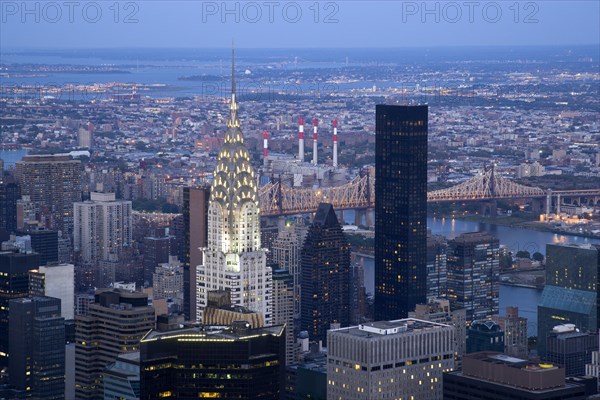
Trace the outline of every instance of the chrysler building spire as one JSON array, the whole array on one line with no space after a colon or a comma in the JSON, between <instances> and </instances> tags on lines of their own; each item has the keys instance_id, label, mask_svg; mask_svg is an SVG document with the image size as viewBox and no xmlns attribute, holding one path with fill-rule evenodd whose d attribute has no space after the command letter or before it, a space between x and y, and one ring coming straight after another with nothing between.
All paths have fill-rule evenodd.
<instances>
[{"instance_id":1,"label":"chrysler building spire","mask_svg":"<svg viewBox=\"0 0 600 400\"><path fill-rule=\"evenodd\" d=\"M218 159L214 170L208 212L208 247L203 249L204 265L197 267L198 301L197 306L198 312L197 319L202 322L202 312L208 302L208 290L230 290L232 304L242 306L262 314L266 323L270 323L271 303L271 268L266 266L266 250L261 248L260 227L260 215L256 174L250 162L250 154L245 146L237 112L238 106L235 95L235 74L234 51L232 48L232 88L229 119L223 145L218 154Z\"/></svg>"}]
</instances>

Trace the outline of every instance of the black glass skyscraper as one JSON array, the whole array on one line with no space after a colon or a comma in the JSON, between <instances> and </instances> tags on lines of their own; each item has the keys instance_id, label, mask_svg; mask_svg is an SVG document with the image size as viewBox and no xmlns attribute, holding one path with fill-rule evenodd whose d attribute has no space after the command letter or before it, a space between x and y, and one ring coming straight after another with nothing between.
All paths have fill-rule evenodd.
<instances>
[{"instance_id":1,"label":"black glass skyscraper","mask_svg":"<svg viewBox=\"0 0 600 400\"><path fill-rule=\"evenodd\" d=\"M311 340L321 340L324 344L327 339L327 331L332 323L339 323L342 328L348 326L350 321L349 301L350 265L350 247L339 223L332 205L328 203L321 203L309 228L301 253L301 330L307 330Z\"/></svg>"},{"instance_id":2,"label":"black glass skyscraper","mask_svg":"<svg viewBox=\"0 0 600 400\"><path fill-rule=\"evenodd\" d=\"M392 320L407 317L409 311L414 311L416 304L425 303L427 286L426 280L427 230L426 224L427 210L427 156L428 106L410 106L376 105L376 165L375 200L375 320Z\"/></svg>"}]
</instances>

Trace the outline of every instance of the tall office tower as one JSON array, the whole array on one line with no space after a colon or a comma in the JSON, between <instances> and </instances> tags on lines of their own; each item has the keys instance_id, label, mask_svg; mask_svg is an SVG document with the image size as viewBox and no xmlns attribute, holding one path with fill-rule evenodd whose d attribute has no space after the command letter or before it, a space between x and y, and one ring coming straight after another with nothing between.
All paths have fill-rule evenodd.
<instances>
[{"instance_id":1,"label":"tall office tower","mask_svg":"<svg viewBox=\"0 0 600 400\"><path fill-rule=\"evenodd\" d=\"M366 399L441 399L442 389L442 373L454 370L454 328L448 325L408 318L403 320L374 322L348 328L335 329L328 332L327 399L361 400Z\"/></svg>"},{"instance_id":2,"label":"tall office tower","mask_svg":"<svg viewBox=\"0 0 600 400\"><path fill-rule=\"evenodd\" d=\"M404 318L414 309L416 304L425 303L427 291L426 249L427 221L427 158L428 106L406 106L376 105L376 137L375 224L375 320L388 320Z\"/></svg>"},{"instance_id":3,"label":"tall office tower","mask_svg":"<svg viewBox=\"0 0 600 400\"><path fill-rule=\"evenodd\" d=\"M108 365L103 374L104 399L135 400L140 398L140 352L134 352L119 355L114 363Z\"/></svg>"},{"instance_id":4,"label":"tall office tower","mask_svg":"<svg viewBox=\"0 0 600 400\"><path fill-rule=\"evenodd\" d=\"M527 358L528 354L528 334L527 319L523 317L519 317L518 311L518 307L506 307L506 316L493 316L492 321L496 322L505 333L505 340L504 353L510 356L521 358Z\"/></svg>"},{"instance_id":5,"label":"tall office tower","mask_svg":"<svg viewBox=\"0 0 600 400\"><path fill-rule=\"evenodd\" d=\"M163 299L172 300L179 310L183 307L183 287L184 283L183 278L183 268L182 263L179 262L176 256L170 256L168 262L160 264L155 270L153 277L153 299Z\"/></svg>"},{"instance_id":6,"label":"tall office tower","mask_svg":"<svg viewBox=\"0 0 600 400\"><path fill-rule=\"evenodd\" d=\"M286 325L286 365L293 365L296 361L297 355L295 337L294 310L294 296L293 277L286 269L275 269L273 272L273 318L272 323L276 325Z\"/></svg>"},{"instance_id":7,"label":"tall office tower","mask_svg":"<svg viewBox=\"0 0 600 400\"><path fill-rule=\"evenodd\" d=\"M224 143L219 152L211 189L208 213L208 244L203 253L203 264L197 268L197 319L201 321L202 311L208 304L208 291L230 289L232 304L243 306L264 316L266 325L271 325L272 299L272 284L271 269L266 262L266 250L261 248L260 215L257 180L254 170L250 162L250 154L245 146L238 116L238 107L235 95L234 65L232 60L232 94L230 111Z\"/></svg>"},{"instance_id":8,"label":"tall office tower","mask_svg":"<svg viewBox=\"0 0 600 400\"><path fill-rule=\"evenodd\" d=\"M566 376L584 376L586 364L592 363L592 353L598 350L598 332L580 332L573 324L556 325L546 338L546 342L547 350L545 360L552 363L556 363L564 367Z\"/></svg>"},{"instance_id":9,"label":"tall office tower","mask_svg":"<svg viewBox=\"0 0 600 400\"><path fill-rule=\"evenodd\" d=\"M501 353L493 352L480 352L464 356L462 371L445 373L443 377L443 398L457 400L531 400L535 399L544 400L555 400L564 399L583 400L596 391L587 387L586 380L566 381L564 368L550 364L538 364L525 360L507 356Z\"/></svg>"},{"instance_id":10,"label":"tall office tower","mask_svg":"<svg viewBox=\"0 0 600 400\"><path fill-rule=\"evenodd\" d=\"M141 391L140 399L185 399L210 398L230 398L252 400L268 400L282 398L285 367L285 346L284 327L280 325L254 329L250 329L242 324L231 328L199 327L178 329L166 331L152 330L142 339L140 351Z\"/></svg>"},{"instance_id":11,"label":"tall office tower","mask_svg":"<svg viewBox=\"0 0 600 400\"><path fill-rule=\"evenodd\" d=\"M22 253L11 251L0 251L0 367L4 367L8 365L9 349L9 301L13 299L27 297L29 293L29 279L28 272L39 267L39 255L34 253Z\"/></svg>"},{"instance_id":12,"label":"tall office tower","mask_svg":"<svg viewBox=\"0 0 600 400\"><path fill-rule=\"evenodd\" d=\"M502 352L504 349L504 343L505 333L497 323L491 320L476 320L471 323L467 332L467 353L471 353L485 351L493 351Z\"/></svg>"},{"instance_id":13,"label":"tall office tower","mask_svg":"<svg viewBox=\"0 0 600 400\"><path fill-rule=\"evenodd\" d=\"M448 242L447 264L448 274L448 298L453 309L466 308L467 324L479 319L486 319L498 314L499 310L499 241L494 237L482 232L464 233Z\"/></svg>"},{"instance_id":14,"label":"tall office tower","mask_svg":"<svg viewBox=\"0 0 600 400\"><path fill-rule=\"evenodd\" d=\"M544 358L546 350L546 337L552 330L554 326L561 324L574 324L582 331L594 332L598 330L598 313L600 309L598 305L599 297L597 293L600 287L597 283L598 271L600 264L600 246L585 244L547 244L546 249L546 284L538 305L538 354Z\"/></svg>"},{"instance_id":15,"label":"tall office tower","mask_svg":"<svg viewBox=\"0 0 600 400\"><path fill-rule=\"evenodd\" d=\"M58 400L64 399L65 391L65 328L64 319L61 315L61 299L37 296L10 300L10 324L9 328L10 344L9 372L10 384L23 393L24 397L38 399Z\"/></svg>"},{"instance_id":16,"label":"tall office tower","mask_svg":"<svg viewBox=\"0 0 600 400\"><path fill-rule=\"evenodd\" d=\"M74 265L70 264L57 264L57 263L39 267L29 271L29 291L31 296L46 296L60 299L61 303L61 316L66 320L73 320L75 311L74 304L75 295L74 292Z\"/></svg>"},{"instance_id":17,"label":"tall office tower","mask_svg":"<svg viewBox=\"0 0 600 400\"><path fill-rule=\"evenodd\" d=\"M276 263L280 268L285 269L292 275L294 292L294 314L297 319L300 315L300 299L301 295L300 276L300 262L299 253L302 246L301 239L296 230L296 224L290 223L286 223L284 227L279 232L277 238L273 241L272 248L272 255L273 263Z\"/></svg>"},{"instance_id":18,"label":"tall office tower","mask_svg":"<svg viewBox=\"0 0 600 400\"><path fill-rule=\"evenodd\" d=\"M273 261L273 245L278 236L279 232L279 227L277 222L270 219L266 219L262 218L261 221L260 234L261 232L261 247L267 250L267 265L272 265Z\"/></svg>"},{"instance_id":19,"label":"tall office tower","mask_svg":"<svg viewBox=\"0 0 600 400\"><path fill-rule=\"evenodd\" d=\"M130 246L132 242L132 201L116 200L114 193L98 193L92 192L90 200L74 204L75 223L74 236L74 251L80 254L81 261L86 264L96 264L102 261L119 261L124 249Z\"/></svg>"},{"instance_id":20,"label":"tall office tower","mask_svg":"<svg viewBox=\"0 0 600 400\"><path fill-rule=\"evenodd\" d=\"M102 373L109 363L115 362L119 353L127 353L139 351L139 340L154 327L155 319L154 307L148 306L148 299L147 294L119 289L101 289L96 292L94 304L88 304L88 315L77 315L75 319L76 323L75 388L77 400L103 400L103 390Z\"/></svg>"},{"instance_id":21,"label":"tall office tower","mask_svg":"<svg viewBox=\"0 0 600 400\"><path fill-rule=\"evenodd\" d=\"M73 233L73 203L81 201L82 169L80 161L72 159L68 154L57 154L55 155L27 155L20 161L16 162L16 177L21 187L21 194L30 197L36 208L36 212L51 217L49 228L62 231L68 237Z\"/></svg>"},{"instance_id":22,"label":"tall office tower","mask_svg":"<svg viewBox=\"0 0 600 400\"><path fill-rule=\"evenodd\" d=\"M455 330L454 341L455 339L455 356L456 366L460 367L462 358L466 352L466 311L463 309L451 310L449 301L446 299L436 299L430 301L426 304L417 304L414 312L409 312L409 317L453 326Z\"/></svg>"},{"instance_id":23,"label":"tall office tower","mask_svg":"<svg viewBox=\"0 0 600 400\"><path fill-rule=\"evenodd\" d=\"M38 253L40 256L40 265L45 265L49 263L55 263L59 261L59 239L58 232L41 228L34 229L31 229L26 232L20 232L19 235L26 235L30 237L31 241L31 246L34 252Z\"/></svg>"},{"instance_id":24,"label":"tall office tower","mask_svg":"<svg viewBox=\"0 0 600 400\"><path fill-rule=\"evenodd\" d=\"M350 246L343 232L332 205L328 203L320 203L304 243L301 253L301 330L308 331L311 340L327 342L327 331L333 322L348 327L350 319L349 301L350 257Z\"/></svg>"},{"instance_id":25,"label":"tall office tower","mask_svg":"<svg viewBox=\"0 0 600 400\"><path fill-rule=\"evenodd\" d=\"M446 297L447 293L447 242L445 237L441 235L434 235L428 234L427 239L427 301Z\"/></svg>"},{"instance_id":26,"label":"tall office tower","mask_svg":"<svg viewBox=\"0 0 600 400\"><path fill-rule=\"evenodd\" d=\"M2 177L2 170L0 170L0 232L4 231L9 234L15 232L17 228L17 202L19 198L19 187L12 177Z\"/></svg>"},{"instance_id":27,"label":"tall office tower","mask_svg":"<svg viewBox=\"0 0 600 400\"><path fill-rule=\"evenodd\" d=\"M184 267L184 313L186 320L195 320L197 312L196 308L197 300L197 284L196 280L197 266L203 265L203 255L201 249L207 247L208 229L208 211L210 195L210 187L204 187L184 187L183 192L183 220L184 248L184 257L182 260Z\"/></svg>"}]
</instances>

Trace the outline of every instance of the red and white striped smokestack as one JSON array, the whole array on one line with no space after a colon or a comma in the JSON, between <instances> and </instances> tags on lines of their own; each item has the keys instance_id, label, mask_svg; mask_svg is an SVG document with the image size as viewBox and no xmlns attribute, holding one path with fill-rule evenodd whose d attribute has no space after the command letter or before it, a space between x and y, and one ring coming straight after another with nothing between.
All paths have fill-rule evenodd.
<instances>
[{"instance_id":1,"label":"red and white striped smokestack","mask_svg":"<svg viewBox=\"0 0 600 400\"><path fill-rule=\"evenodd\" d=\"M337 126L337 119L334 119L333 124L334 124L333 143L333 167L336 168L338 167L338 147Z\"/></svg>"},{"instance_id":2,"label":"red and white striped smokestack","mask_svg":"<svg viewBox=\"0 0 600 400\"><path fill-rule=\"evenodd\" d=\"M317 166L318 161L317 146L317 122L318 124L317 118L314 118L313 125L313 164Z\"/></svg>"},{"instance_id":3,"label":"red and white striped smokestack","mask_svg":"<svg viewBox=\"0 0 600 400\"><path fill-rule=\"evenodd\" d=\"M266 166L268 162L268 132L265 130L263 133L263 147L264 165Z\"/></svg>"},{"instance_id":4,"label":"red and white striped smokestack","mask_svg":"<svg viewBox=\"0 0 600 400\"><path fill-rule=\"evenodd\" d=\"M304 141L304 121L303 117L300 117L299 120L299 154L298 152L299 160L300 162L304 162L304 152L305 148Z\"/></svg>"}]
</instances>

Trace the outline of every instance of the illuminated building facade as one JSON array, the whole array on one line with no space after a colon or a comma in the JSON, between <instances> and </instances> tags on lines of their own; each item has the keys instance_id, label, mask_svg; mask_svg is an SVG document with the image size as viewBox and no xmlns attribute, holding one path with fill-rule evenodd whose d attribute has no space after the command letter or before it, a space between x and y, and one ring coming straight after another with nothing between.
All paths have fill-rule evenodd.
<instances>
[{"instance_id":1,"label":"illuminated building facade","mask_svg":"<svg viewBox=\"0 0 600 400\"><path fill-rule=\"evenodd\" d=\"M248 400L269 400L282 398L285 368L285 328L281 325L255 329L249 329L243 323L230 328L195 327L163 331L155 330L149 332L140 342L141 400L177 399L220 398Z\"/></svg>"},{"instance_id":2,"label":"illuminated building facade","mask_svg":"<svg viewBox=\"0 0 600 400\"><path fill-rule=\"evenodd\" d=\"M238 107L235 94L235 79L233 74L232 83L232 96L230 106L230 113L224 143L219 152L210 193L208 213L208 246L203 249L203 265L197 266L197 305L196 316L198 321L202 323L202 311L208 304L208 291L230 289L232 305L239 305L263 314L267 326L271 324L272 290L272 275L271 268L267 266L266 250L261 247L260 218L257 178L250 161L250 154L245 146L238 116Z\"/></svg>"}]
</instances>

